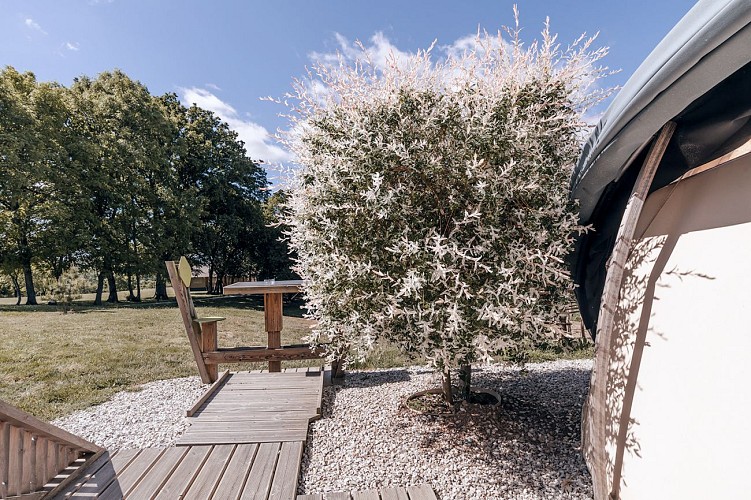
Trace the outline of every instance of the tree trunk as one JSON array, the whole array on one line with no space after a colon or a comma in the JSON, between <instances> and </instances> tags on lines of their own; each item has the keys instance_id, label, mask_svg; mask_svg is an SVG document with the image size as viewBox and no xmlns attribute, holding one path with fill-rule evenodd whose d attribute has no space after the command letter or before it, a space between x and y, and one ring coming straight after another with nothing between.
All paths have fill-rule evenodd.
<instances>
[{"instance_id":1,"label":"tree trunk","mask_svg":"<svg viewBox=\"0 0 751 500\"><path fill-rule=\"evenodd\" d=\"M460 367L459 376L461 383L461 399L466 401L469 400L471 388L471 365L467 364Z\"/></svg>"},{"instance_id":2,"label":"tree trunk","mask_svg":"<svg viewBox=\"0 0 751 500\"><path fill-rule=\"evenodd\" d=\"M26 305L37 305L36 294L33 281L33 276L30 263L23 265L23 269L25 285L27 296Z\"/></svg>"},{"instance_id":3,"label":"tree trunk","mask_svg":"<svg viewBox=\"0 0 751 500\"><path fill-rule=\"evenodd\" d=\"M449 368L443 368L442 375L442 392L445 402L452 406L453 403L453 391L451 381L451 373Z\"/></svg>"},{"instance_id":4,"label":"tree trunk","mask_svg":"<svg viewBox=\"0 0 751 500\"><path fill-rule=\"evenodd\" d=\"M137 302L141 302L142 297L141 296L140 274L136 273L136 284L137 292L135 301Z\"/></svg>"},{"instance_id":5,"label":"tree trunk","mask_svg":"<svg viewBox=\"0 0 751 500\"><path fill-rule=\"evenodd\" d=\"M154 297L156 301L164 300L168 300L167 289L166 282L162 273L158 272L156 275L156 282L155 297Z\"/></svg>"},{"instance_id":6,"label":"tree trunk","mask_svg":"<svg viewBox=\"0 0 751 500\"><path fill-rule=\"evenodd\" d=\"M107 274L107 278L109 290L107 302L112 303L118 303L118 297L114 272L110 270Z\"/></svg>"},{"instance_id":7,"label":"tree trunk","mask_svg":"<svg viewBox=\"0 0 751 500\"><path fill-rule=\"evenodd\" d=\"M22 294L19 282L17 276L14 274L10 274L10 278L12 282L14 290L17 300L16 305L20 305L21 304Z\"/></svg>"},{"instance_id":8,"label":"tree trunk","mask_svg":"<svg viewBox=\"0 0 751 500\"><path fill-rule=\"evenodd\" d=\"M134 293L133 281L133 277L131 272L129 270L127 273L127 283L129 295L128 294L127 300L132 302L136 301L136 297Z\"/></svg>"},{"instance_id":9,"label":"tree trunk","mask_svg":"<svg viewBox=\"0 0 751 500\"><path fill-rule=\"evenodd\" d=\"M102 304L102 300L104 281L105 275L104 271L99 271L97 279L97 288L95 298L94 305L101 306Z\"/></svg>"}]
</instances>

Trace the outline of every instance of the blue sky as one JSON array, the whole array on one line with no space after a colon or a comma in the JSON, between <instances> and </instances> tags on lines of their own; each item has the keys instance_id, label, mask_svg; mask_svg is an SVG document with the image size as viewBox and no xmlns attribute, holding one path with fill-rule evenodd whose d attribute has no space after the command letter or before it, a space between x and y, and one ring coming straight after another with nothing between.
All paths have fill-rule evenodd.
<instances>
[{"instance_id":1,"label":"blue sky","mask_svg":"<svg viewBox=\"0 0 751 500\"><path fill-rule=\"evenodd\" d=\"M277 115L284 111L279 105L259 99L265 96L280 97L291 88L292 78L302 76L313 55L331 54L359 40L376 50L410 52L426 48L437 38L439 50L477 32L478 26L494 34L501 26L514 24L512 6L518 4L524 39L536 39L547 15L561 42L570 42L585 32L589 34L600 33L596 46L609 46L610 52L603 63L622 72L607 79L607 85L622 85L665 34L693 5L695 0L476 0L456 1L389 0L269 1L247 0L0 0L0 66L10 65L21 71L31 71L42 81L53 80L67 86L79 75L95 76L100 72L117 68L146 85L153 94L176 92L187 105L194 102L217 113L239 132L252 158L273 162L288 160L288 155L274 141L272 134L286 122Z\"/></svg>"}]
</instances>

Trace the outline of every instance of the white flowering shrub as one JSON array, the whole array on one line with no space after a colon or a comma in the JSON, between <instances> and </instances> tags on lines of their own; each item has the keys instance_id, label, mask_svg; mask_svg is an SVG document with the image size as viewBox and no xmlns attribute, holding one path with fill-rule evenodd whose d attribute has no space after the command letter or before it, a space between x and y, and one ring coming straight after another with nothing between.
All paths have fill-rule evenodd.
<instances>
[{"instance_id":1,"label":"white flowering shrub","mask_svg":"<svg viewBox=\"0 0 751 500\"><path fill-rule=\"evenodd\" d=\"M579 227L575 207L568 201L568 181L579 154L583 111L601 98L604 92L587 89L603 72L595 64L606 52L590 50L591 40L582 39L563 52L545 28L541 42L524 47L513 30L508 42L502 36L478 35L473 51L433 62L431 49L378 68L365 59L352 63L341 57L338 65L322 64L313 68L310 81L296 81L294 94L286 96L294 112L292 132L284 138L300 165L295 174L286 218L291 244L298 256L296 271L306 280L304 290L311 318L318 322L309 339L314 343L329 339L332 356L342 353L349 359L365 357L376 339L384 338L426 359L448 378L452 369L487 360L500 351L548 337L559 321L560 308L571 301L571 284L564 261Z\"/></svg>"}]
</instances>

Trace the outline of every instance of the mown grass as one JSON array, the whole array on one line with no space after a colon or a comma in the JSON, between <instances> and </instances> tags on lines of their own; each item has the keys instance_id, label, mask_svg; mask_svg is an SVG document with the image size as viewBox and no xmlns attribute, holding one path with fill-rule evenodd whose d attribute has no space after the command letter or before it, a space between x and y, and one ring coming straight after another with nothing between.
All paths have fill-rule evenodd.
<instances>
[{"instance_id":1,"label":"mown grass","mask_svg":"<svg viewBox=\"0 0 751 500\"><path fill-rule=\"evenodd\" d=\"M90 297L85 297L86 301L76 301L72 312L63 315L59 306L16 306L0 303L0 324L2 344L0 348L0 398L41 418L49 420L106 401L116 392L136 389L138 385L152 381L198 374L175 301L158 303L149 300L139 304L125 302L97 307L90 305ZM261 297L209 297L196 294L193 300L201 315L222 316L228 318L219 324L220 346L265 345L266 341ZM422 364L424 360L409 357L391 345L379 344L368 359L351 368L386 368ZM285 306L283 343L299 343L308 334L310 323L303 319L299 301ZM526 361L541 361L553 359L592 357L591 347L565 350L553 345L526 353ZM264 364L221 365L220 369L255 369ZM283 366L304 366L321 365L320 360L288 362Z\"/></svg>"}]
</instances>

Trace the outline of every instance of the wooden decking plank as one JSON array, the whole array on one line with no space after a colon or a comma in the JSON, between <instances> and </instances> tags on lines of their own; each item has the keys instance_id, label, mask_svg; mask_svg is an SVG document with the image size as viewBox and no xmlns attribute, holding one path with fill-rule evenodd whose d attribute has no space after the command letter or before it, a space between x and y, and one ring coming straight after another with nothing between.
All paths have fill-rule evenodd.
<instances>
[{"instance_id":1,"label":"wooden decking plank","mask_svg":"<svg viewBox=\"0 0 751 500\"><path fill-rule=\"evenodd\" d=\"M152 466L164 452L164 448L146 448L141 451L122 472L118 472L116 480L97 498L104 500L116 500L121 499L128 494L128 493L151 468Z\"/></svg>"},{"instance_id":2,"label":"wooden decking plank","mask_svg":"<svg viewBox=\"0 0 751 500\"><path fill-rule=\"evenodd\" d=\"M379 490L374 489L370 489L368 490L360 491L351 493L352 500L380 500Z\"/></svg>"},{"instance_id":3,"label":"wooden decking plank","mask_svg":"<svg viewBox=\"0 0 751 500\"><path fill-rule=\"evenodd\" d=\"M286 442L282 443L271 489L270 498L278 499L294 499L297 486L297 479L299 475L303 449L303 441L296 442Z\"/></svg>"},{"instance_id":4,"label":"wooden decking plank","mask_svg":"<svg viewBox=\"0 0 751 500\"><path fill-rule=\"evenodd\" d=\"M323 494L324 500L351 500L351 496L349 492L327 492Z\"/></svg>"},{"instance_id":5,"label":"wooden decking plank","mask_svg":"<svg viewBox=\"0 0 751 500\"><path fill-rule=\"evenodd\" d=\"M194 446L189 449L178 466L173 472L167 482L163 485L155 499L172 500L180 497L189 489L198 473L203 465L211 450L212 446Z\"/></svg>"},{"instance_id":6,"label":"wooden decking plank","mask_svg":"<svg viewBox=\"0 0 751 500\"><path fill-rule=\"evenodd\" d=\"M307 494L303 495L298 495L295 500L323 500L323 495L321 494Z\"/></svg>"},{"instance_id":7,"label":"wooden decking plank","mask_svg":"<svg viewBox=\"0 0 751 500\"><path fill-rule=\"evenodd\" d=\"M224 385L231 376L230 371L226 370L209 388L196 402L190 409L186 411L186 416L191 417L216 393L216 391Z\"/></svg>"},{"instance_id":8,"label":"wooden decking plank","mask_svg":"<svg viewBox=\"0 0 751 500\"><path fill-rule=\"evenodd\" d=\"M407 493L405 488L401 487L389 487L380 489L381 500L409 500L409 497Z\"/></svg>"},{"instance_id":9,"label":"wooden decking plank","mask_svg":"<svg viewBox=\"0 0 751 500\"><path fill-rule=\"evenodd\" d=\"M125 450L121 450L114 454L92 475L88 479L72 496L72 498L90 498L95 497L102 493L115 481L117 474L121 473L137 455L140 450L130 449Z\"/></svg>"},{"instance_id":10,"label":"wooden decking plank","mask_svg":"<svg viewBox=\"0 0 751 500\"><path fill-rule=\"evenodd\" d=\"M169 478L187 452L188 448L181 447L179 448L172 447L167 449L134 489L127 495L131 498L136 499L150 498L158 492L162 486Z\"/></svg>"},{"instance_id":11,"label":"wooden decking plank","mask_svg":"<svg viewBox=\"0 0 751 500\"><path fill-rule=\"evenodd\" d=\"M437 496L436 496L432 487L426 484L421 484L423 485L409 486L406 489L410 500L437 500Z\"/></svg>"},{"instance_id":12,"label":"wooden decking plank","mask_svg":"<svg viewBox=\"0 0 751 500\"><path fill-rule=\"evenodd\" d=\"M290 441L304 441L307 437L307 432L300 431L284 433L284 434L277 431L249 431L251 432L234 435L230 434L214 434L203 436L193 436L183 439L176 444L179 446L195 446L211 444L236 444L259 443L287 442Z\"/></svg>"},{"instance_id":13,"label":"wooden decking plank","mask_svg":"<svg viewBox=\"0 0 751 500\"><path fill-rule=\"evenodd\" d=\"M50 491L52 499L67 498L71 496L77 491L98 472L101 468L105 466L117 452L116 450L112 455L108 452L104 451L98 458L87 466L86 467L77 478L61 488L57 493ZM47 488L58 488L51 482L49 482Z\"/></svg>"},{"instance_id":14,"label":"wooden decking plank","mask_svg":"<svg viewBox=\"0 0 751 500\"><path fill-rule=\"evenodd\" d=\"M211 497L219 482L226 468L234 450L235 446L231 445L220 445L214 447L201 470L196 477L191 487L183 498L194 500L205 500Z\"/></svg>"},{"instance_id":15,"label":"wooden decking plank","mask_svg":"<svg viewBox=\"0 0 751 500\"><path fill-rule=\"evenodd\" d=\"M243 488L259 444L238 444L226 469L214 493L213 498L217 500L232 499L238 498Z\"/></svg>"},{"instance_id":16,"label":"wooden decking plank","mask_svg":"<svg viewBox=\"0 0 751 500\"><path fill-rule=\"evenodd\" d=\"M267 498L271 485L280 447L280 443L264 443L260 444L248 476L241 498L244 499L263 499Z\"/></svg>"}]
</instances>

